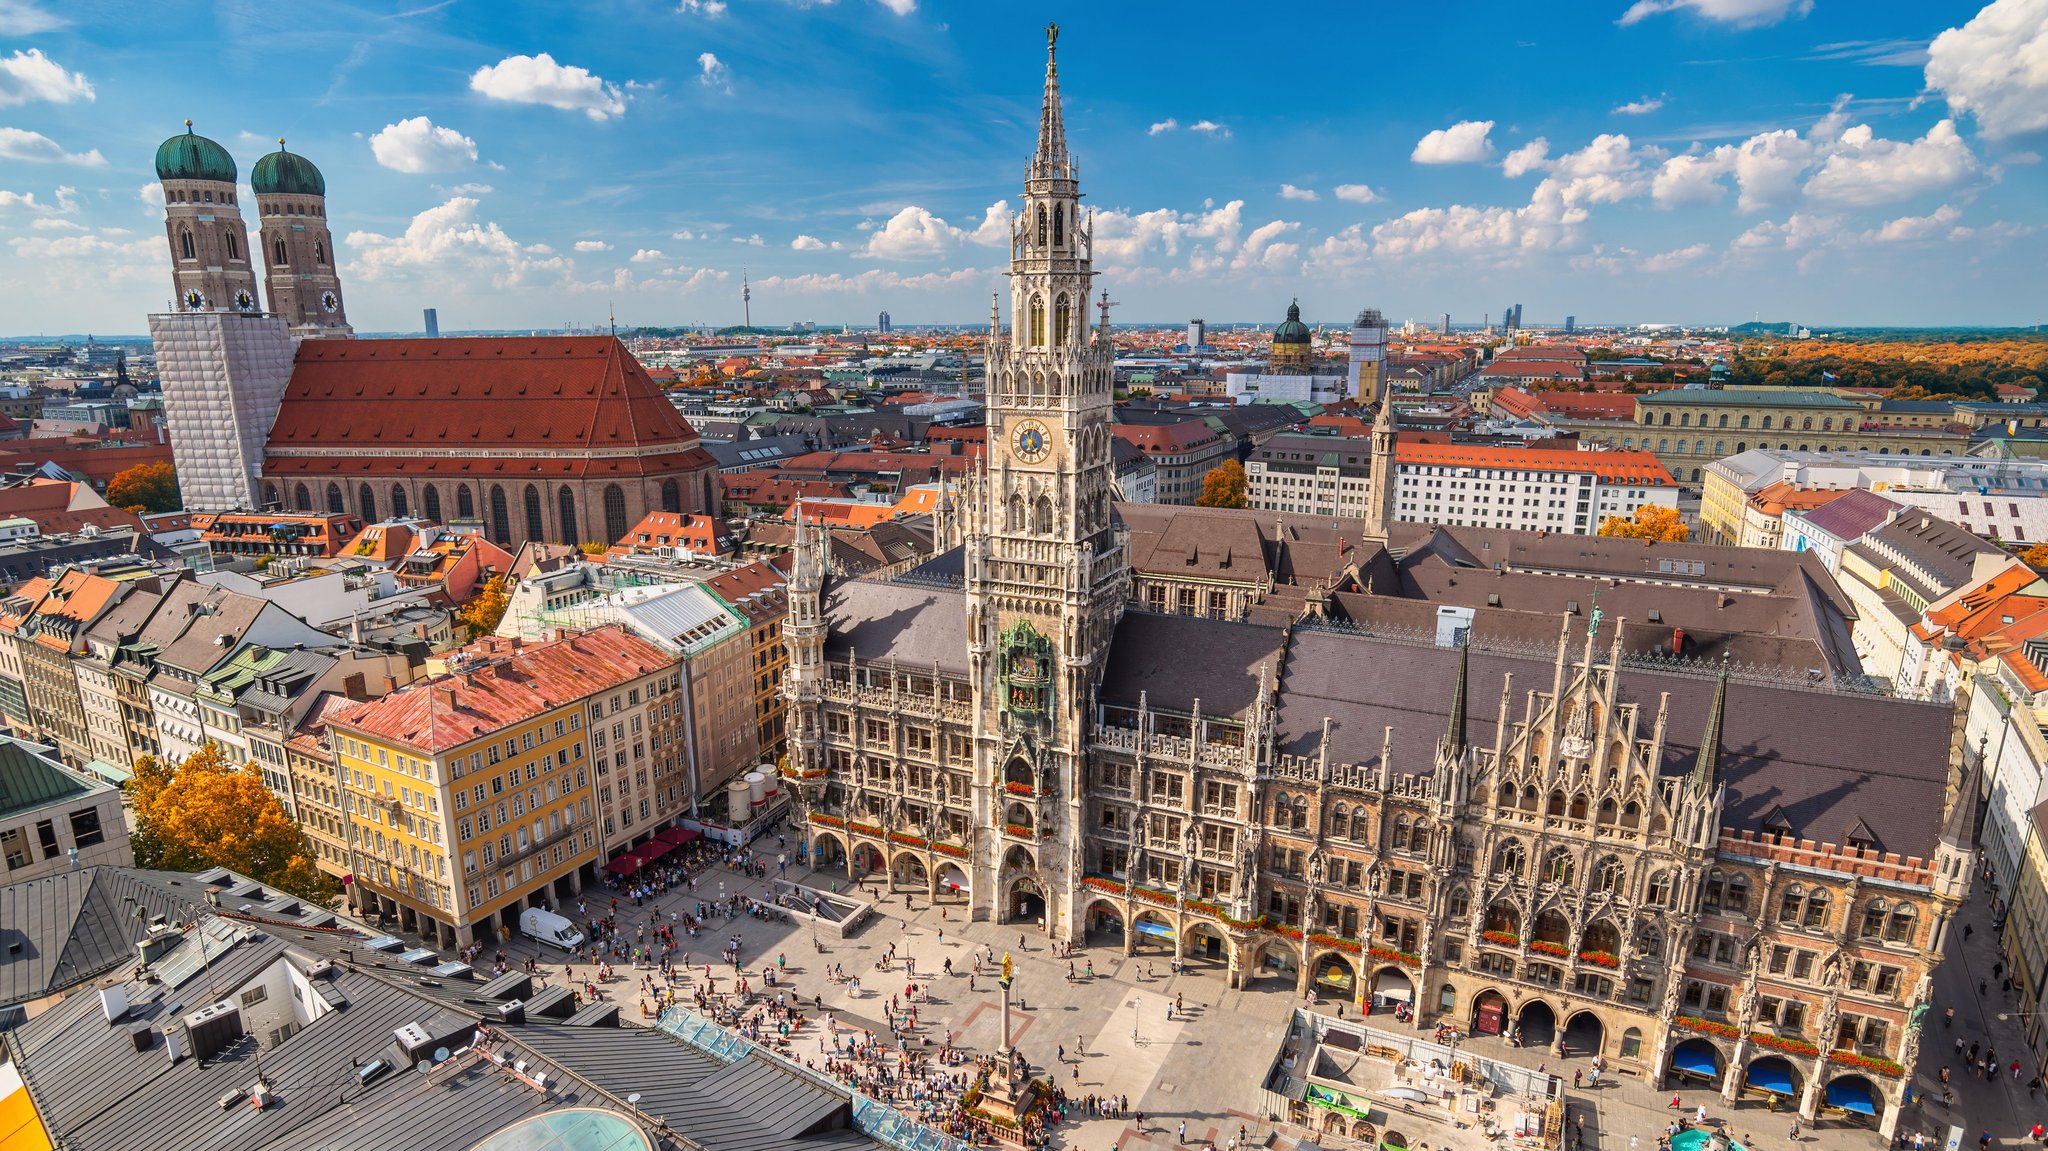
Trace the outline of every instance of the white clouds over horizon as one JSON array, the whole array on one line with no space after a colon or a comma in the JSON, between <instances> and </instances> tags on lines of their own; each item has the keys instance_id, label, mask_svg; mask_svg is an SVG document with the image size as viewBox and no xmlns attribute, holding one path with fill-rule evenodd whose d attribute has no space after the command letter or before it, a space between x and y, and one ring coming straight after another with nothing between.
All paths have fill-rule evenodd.
<instances>
[{"instance_id":1,"label":"white clouds over horizon","mask_svg":"<svg viewBox=\"0 0 2048 1151\"><path fill-rule=\"evenodd\" d=\"M1684 12L1709 21L1728 24L1740 28L1752 28L1778 23L1792 16L1804 17L1812 12L1813 0L1636 0L1617 21L1623 26L1632 25L1661 13Z\"/></svg>"},{"instance_id":2,"label":"white clouds over horizon","mask_svg":"<svg viewBox=\"0 0 2048 1151\"><path fill-rule=\"evenodd\" d=\"M90 103L96 99L94 88L82 73L69 72L38 49L16 50L11 57L0 59L0 107L38 102L66 104L82 100Z\"/></svg>"},{"instance_id":3,"label":"white clouds over horizon","mask_svg":"<svg viewBox=\"0 0 2048 1151\"><path fill-rule=\"evenodd\" d=\"M1971 114L1985 137L1995 140L2048 129L2048 0L1994 0L1963 26L1944 31L1929 45L1925 73L1927 88L1943 95L1953 115Z\"/></svg>"},{"instance_id":4,"label":"white clouds over horizon","mask_svg":"<svg viewBox=\"0 0 2048 1151\"><path fill-rule=\"evenodd\" d=\"M562 110L583 112L590 120L601 121L624 114L627 100L621 88L581 67L561 65L545 51L536 56L515 55L478 69L470 78L470 88L490 99L518 103L540 104Z\"/></svg>"},{"instance_id":5,"label":"white clouds over horizon","mask_svg":"<svg viewBox=\"0 0 2048 1151\"><path fill-rule=\"evenodd\" d=\"M96 148L82 153L68 152L55 141L40 133L11 127L0 127L0 158L22 160L41 163L62 163L92 167L104 166L106 160Z\"/></svg>"},{"instance_id":6,"label":"white clouds over horizon","mask_svg":"<svg viewBox=\"0 0 2048 1151\"><path fill-rule=\"evenodd\" d=\"M1410 157L1413 162L1423 164L1481 163L1493 157L1494 148L1489 136L1495 124L1493 120L1462 121L1447 128L1434 130L1426 134L1417 142Z\"/></svg>"},{"instance_id":7,"label":"white clouds over horizon","mask_svg":"<svg viewBox=\"0 0 2048 1151\"><path fill-rule=\"evenodd\" d=\"M385 168L408 174L452 171L472 165L477 159L477 148L473 140L449 128L435 125L424 115L391 123L370 137L369 143L376 161Z\"/></svg>"}]
</instances>

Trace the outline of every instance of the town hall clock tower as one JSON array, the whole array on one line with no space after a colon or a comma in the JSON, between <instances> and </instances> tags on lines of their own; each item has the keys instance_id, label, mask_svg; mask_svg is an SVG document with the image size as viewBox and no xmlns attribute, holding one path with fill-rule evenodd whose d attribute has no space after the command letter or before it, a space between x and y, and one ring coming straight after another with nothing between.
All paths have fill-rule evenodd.
<instances>
[{"instance_id":1,"label":"town hall clock tower","mask_svg":"<svg viewBox=\"0 0 2048 1151\"><path fill-rule=\"evenodd\" d=\"M1094 693L1129 587L1125 541L1112 519L1112 355L1107 325L1088 323L1092 239L1090 224L1080 211L1077 168L1066 147L1055 53L1058 27L1048 26L1048 58L1037 148L1027 171L1022 208L1012 221L1010 279L1012 325L1006 336L993 312L987 354L987 455L970 504L965 548L968 634L976 700L976 807L983 827L973 880L977 915L1043 917L1049 934L1064 940L1080 936L1072 900L1082 868L1082 805L1084 750Z\"/></svg>"}]
</instances>

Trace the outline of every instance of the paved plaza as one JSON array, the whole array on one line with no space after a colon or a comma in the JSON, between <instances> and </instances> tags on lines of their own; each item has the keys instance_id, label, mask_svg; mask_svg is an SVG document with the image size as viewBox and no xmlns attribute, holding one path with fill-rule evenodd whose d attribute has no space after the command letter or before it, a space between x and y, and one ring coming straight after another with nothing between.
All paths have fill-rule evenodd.
<instances>
[{"instance_id":1,"label":"paved plaza","mask_svg":"<svg viewBox=\"0 0 2048 1151\"><path fill-rule=\"evenodd\" d=\"M714 964L717 991L732 991L731 968L718 965L721 943L735 933L743 939L741 961L757 987L761 970L783 956L788 984L808 1002L820 998L842 1027L867 1028L887 1038L888 1000L910 981L899 958L909 955L930 998L919 1005L919 1033L937 1044L947 1036L976 1055L999 1047L1000 1005L992 968L973 978L973 956L1012 954L1017 968L1012 1024L1018 1048L1036 1069L1049 1069L1071 1096L1125 1095L1146 1120L1085 1118L1058 1127L1053 1146L1088 1151L1177 1147L1183 1121L1188 1145L1223 1147L1242 1126L1253 1145L1289 1149L1319 1137L1263 1110L1260 1085L1302 1000L1274 978L1232 991L1221 964L1197 960L1175 975L1169 947L1148 939L1128 958L1116 944L1077 948L1069 963L1033 928L965 922L963 905L930 903L923 893L886 892L872 879L864 893L850 887L843 875L791 867L779 876L873 901L876 915L844 941L797 924L752 919L711 920L699 938L681 940L695 971L677 992L680 1003L700 989L705 962ZM1938 1071L1951 1039L1938 1022L1940 1005L1957 1004L1956 1033L1985 1037L2002 1051L2022 1052L2017 1021L1995 1018L2011 1008L1992 979L1981 1002L1975 988L1996 960L1996 938L1973 903L1971 937L1941 971L1919 1087L1937 1096L1905 1115L1904 1131L1926 1130L1929 1148L1939 1148L1951 1123L1968 1127L1967 1144L1988 1126L1997 1147L2023 1147L2027 1128L2048 1116L2040 1100L2029 1101L2025 1081L1992 1084L1955 1070L1957 1106L1940 1106ZM1568 1126L1582 1127L1587 1151L1651 1151L1670 1120L1672 1091L1628 1077L1570 1090L1573 1072L1591 1072L1589 1059L1509 1046L1495 1037L1475 1037L1463 1050L1559 1075L1567 1084ZM1751 1097L1725 1103L1715 1090L1678 1091L1686 1112L1705 1104L1710 1122L1761 1151L1869 1151L1884 1145L1873 1130L1826 1119L1790 1140L1794 1116ZM771 882L715 866L699 875L697 892L675 891L639 906L619 896L618 919L630 941L634 924L721 896L769 897ZM638 990L643 971L621 961L603 991L633 1024L649 1024L652 1005ZM551 983L565 973L562 953L517 936L504 948L509 960L538 956ZM821 1061L820 1030L808 1025L787 1051L796 1059ZM605 914L613 893L594 888L585 894L590 916ZM860 979L858 992L825 976L831 964ZM1367 1021L1383 1030L1413 1033L1384 1013ZM1312 1009L1356 1019L1356 1008L1323 1002ZM1338 1149L1361 1145L1326 1133L1316 1145ZM1476 1130L1444 1146L1488 1146ZM899 961L886 973L875 966L893 945ZM596 976L588 963L572 966L578 983ZM489 948L476 962L487 971L496 951ZM1185 1009L1168 1018L1177 996Z\"/></svg>"}]
</instances>

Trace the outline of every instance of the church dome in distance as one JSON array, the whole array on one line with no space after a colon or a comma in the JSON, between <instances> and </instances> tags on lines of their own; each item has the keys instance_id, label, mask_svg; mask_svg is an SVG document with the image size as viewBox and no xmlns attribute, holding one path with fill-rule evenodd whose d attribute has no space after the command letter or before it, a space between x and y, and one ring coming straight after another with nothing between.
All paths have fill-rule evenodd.
<instances>
[{"instance_id":1,"label":"church dome in distance","mask_svg":"<svg viewBox=\"0 0 2048 1151\"><path fill-rule=\"evenodd\" d=\"M1275 329L1272 338L1273 344L1297 344L1306 345L1312 342L1309 328L1301 321L1298 301L1294 301L1288 306L1286 320Z\"/></svg>"},{"instance_id":2,"label":"church dome in distance","mask_svg":"<svg viewBox=\"0 0 2048 1151\"><path fill-rule=\"evenodd\" d=\"M171 137L162 143L156 152L155 167L159 180L205 180L232 183L236 181L238 170L233 159L221 144L192 132L192 121L186 120L186 133Z\"/></svg>"},{"instance_id":3,"label":"church dome in distance","mask_svg":"<svg viewBox=\"0 0 2048 1151\"><path fill-rule=\"evenodd\" d=\"M315 196L324 196L324 176L310 160L287 151L281 138L279 150L262 156L251 169L251 188L259 195L281 194Z\"/></svg>"}]
</instances>

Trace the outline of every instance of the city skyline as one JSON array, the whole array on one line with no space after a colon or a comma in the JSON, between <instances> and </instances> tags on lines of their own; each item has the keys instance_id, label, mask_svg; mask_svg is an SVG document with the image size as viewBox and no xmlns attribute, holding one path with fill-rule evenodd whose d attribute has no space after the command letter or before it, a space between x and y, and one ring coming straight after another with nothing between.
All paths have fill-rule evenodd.
<instances>
[{"instance_id":1,"label":"city skyline","mask_svg":"<svg viewBox=\"0 0 2048 1151\"><path fill-rule=\"evenodd\" d=\"M352 317L363 330L417 330L421 307L438 307L448 329L550 327L570 322L737 324L743 268L759 323L872 321L886 307L901 325L976 321L1000 282L1016 161L1036 112L1015 81L1043 66L1038 25L1058 18L1073 147L1094 196L1097 266L1131 319L1255 321L1299 296L1308 315L1334 320L1366 304L1426 324L1447 310L1461 326L1520 299L1532 316L1598 322L2035 323L2028 277L2045 241L2031 221L2048 190L2036 150L2048 139L2048 87L1988 65L2048 36L2048 0L1936 6L1924 15L1788 0L1656 0L1583 6L1532 26L1511 5L1370 26L1314 5L1268 34L1310 52L1331 28L1359 59L1237 84L1222 6L1149 27L1073 5L979 7L909 0L624 4L573 28L517 6L484 10L453 0L400 8L278 12L233 6L176 27L32 3L0 2L0 298L14 330L142 332L146 313L165 310L169 266L150 155L186 118L233 153L243 179L279 136L322 168ZM1557 69L1574 52L1598 66Z\"/></svg>"}]
</instances>

